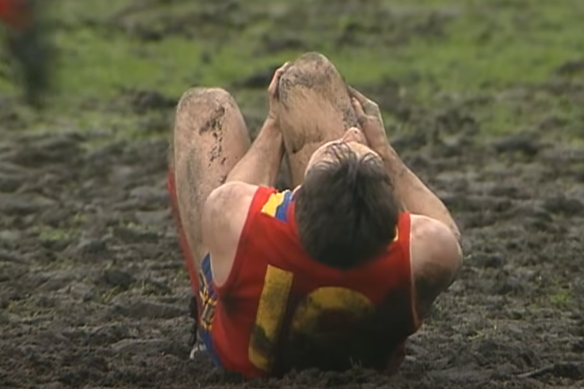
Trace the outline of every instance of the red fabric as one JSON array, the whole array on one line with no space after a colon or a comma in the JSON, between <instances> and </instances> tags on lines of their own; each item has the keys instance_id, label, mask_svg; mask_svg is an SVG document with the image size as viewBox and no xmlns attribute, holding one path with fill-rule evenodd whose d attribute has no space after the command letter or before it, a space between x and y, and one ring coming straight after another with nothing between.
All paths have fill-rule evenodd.
<instances>
[{"instance_id":1,"label":"red fabric","mask_svg":"<svg viewBox=\"0 0 584 389\"><path fill-rule=\"evenodd\" d=\"M28 0L0 0L0 20L12 28L21 29L27 26L31 19L31 10L29 5Z\"/></svg>"},{"instance_id":2,"label":"red fabric","mask_svg":"<svg viewBox=\"0 0 584 389\"><path fill-rule=\"evenodd\" d=\"M400 214L398 225L398 237L388 248L387 254L362 266L344 271L328 267L311 259L301 246L294 221L293 200L286 210L287 221L279 220L262 212L262 208L276 189L260 187L254 197L243 231L232 270L226 283L215 289L218 298L212 323L212 335L215 351L226 369L251 377L282 374L293 368L346 369L353 363L394 374L404 359L404 341L419 328L414 311L409 242L410 236L410 214ZM351 321L351 317L330 310L318 320L324 343L315 344L312 338L308 340L292 328L293 314L306 305L306 296L321 287L340 287L358 292L369 300L374 309L367 320ZM290 290L282 305L286 310L275 342L264 341L260 348L275 345L269 370L259 368L251 360L250 341L262 339L260 332L264 329L255 322L268 266L278 268L292 275ZM349 355L355 357L349 362Z\"/></svg>"},{"instance_id":3,"label":"red fabric","mask_svg":"<svg viewBox=\"0 0 584 389\"><path fill-rule=\"evenodd\" d=\"M182 224L178 204L174 171L169 171L167 175L167 188L169 193L171 209L176 226L179 239L179 243L188 272L190 278L193 295L197 296L199 292L198 287L198 282L197 273L194 266L194 262L192 252L190 249Z\"/></svg>"}]
</instances>

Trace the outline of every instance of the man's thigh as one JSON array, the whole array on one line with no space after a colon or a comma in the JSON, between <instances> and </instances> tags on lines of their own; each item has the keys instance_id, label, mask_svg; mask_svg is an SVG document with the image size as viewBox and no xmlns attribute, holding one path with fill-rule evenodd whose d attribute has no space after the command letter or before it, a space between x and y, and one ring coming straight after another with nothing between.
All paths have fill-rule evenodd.
<instances>
[{"instance_id":1,"label":"man's thigh","mask_svg":"<svg viewBox=\"0 0 584 389\"><path fill-rule=\"evenodd\" d=\"M307 164L314 151L324 143L340 138L349 127L357 126L357 120L351 102L346 83L333 64L323 55L316 53L307 53L297 59L281 78L279 85L279 99L280 107L279 114L293 186L297 186L302 182Z\"/></svg>"},{"instance_id":2,"label":"man's thigh","mask_svg":"<svg viewBox=\"0 0 584 389\"><path fill-rule=\"evenodd\" d=\"M171 173L174 177L179 228L183 229L193 265L196 270L207 251L203 245L200 222L204 203L211 191L224 183L226 177L233 167L245 154L249 148L250 142L249 135L242 115L237 105L228 92L218 88L195 88L186 92L182 97L177 107L169 162Z\"/></svg>"}]
</instances>

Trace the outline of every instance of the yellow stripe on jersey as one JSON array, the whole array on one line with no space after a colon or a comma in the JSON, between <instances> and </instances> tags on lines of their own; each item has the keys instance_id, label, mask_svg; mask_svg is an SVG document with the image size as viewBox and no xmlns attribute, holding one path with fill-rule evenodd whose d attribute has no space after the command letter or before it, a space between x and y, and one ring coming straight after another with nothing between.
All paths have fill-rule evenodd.
<instances>
[{"instance_id":1,"label":"yellow stripe on jersey","mask_svg":"<svg viewBox=\"0 0 584 389\"><path fill-rule=\"evenodd\" d=\"M291 196L291 192L287 190L285 191L271 194L267 201L262 208L261 212L270 216L275 217L279 219L285 219L284 214L284 209L289 201Z\"/></svg>"},{"instance_id":2,"label":"yellow stripe on jersey","mask_svg":"<svg viewBox=\"0 0 584 389\"><path fill-rule=\"evenodd\" d=\"M276 213L278 206L282 204L284 201L284 192L280 192L278 193L271 194L267 201L264 205L261 211L263 213L273 217L277 214Z\"/></svg>"}]
</instances>

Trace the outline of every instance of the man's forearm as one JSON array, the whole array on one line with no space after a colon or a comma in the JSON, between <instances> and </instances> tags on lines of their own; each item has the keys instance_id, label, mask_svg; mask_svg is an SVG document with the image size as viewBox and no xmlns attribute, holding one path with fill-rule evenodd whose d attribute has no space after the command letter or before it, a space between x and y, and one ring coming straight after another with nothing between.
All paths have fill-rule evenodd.
<instances>
[{"instance_id":1,"label":"man's forearm","mask_svg":"<svg viewBox=\"0 0 584 389\"><path fill-rule=\"evenodd\" d=\"M277 178L282 160L284 151L283 141L281 133L276 124L273 120L267 119L250 149L245 155L234 167L227 177L226 182L239 181L253 185L264 186L273 186Z\"/></svg>"},{"instance_id":2,"label":"man's forearm","mask_svg":"<svg viewBox=\"0 0 584 389\"><path fill-rule=\"evenodd\" d=\"M456 237L460 240L460 232L455 222L450 213L444 204L404 163L390 144L380 153L385 165L393 180L396 194L404 209L412 213L426 216L442 222L449 227Z\"/></svg>"}]
</instances>

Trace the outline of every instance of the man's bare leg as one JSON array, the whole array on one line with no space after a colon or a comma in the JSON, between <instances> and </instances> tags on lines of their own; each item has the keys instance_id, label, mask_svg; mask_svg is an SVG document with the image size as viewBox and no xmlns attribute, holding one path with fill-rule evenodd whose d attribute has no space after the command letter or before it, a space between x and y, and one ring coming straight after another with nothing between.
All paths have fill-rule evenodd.
<instances>
[{"instance_id":1,"label":"man's bare leg","mask_svg":"<svg viewBox=\"0 0 584 389\"><path fill-rule=\"evenodd\" d=\"M216 88L193 88L182 96L177 107L169 161L171 175L173 171L176 188L176 201L177 211L175 217L179 230L183 229L186 242L181 243L192 285L196 285L198 269L206 251L202 244L201 221L202 208L211 191L221 185L235 164L245 155L250 145L250 138L242 115L235 101L226 90Z\"/></svg>"},{"instance_id":2,"label":"man's bare leg","mask_svg":"<svg viewBox=\"0 0 584 389\"><path fill-rule=\"evenodd\" d=\"M346 83L333 64L323 55L316 53L307 53L298 58L283 75L279 84L279 114L280 126L284 139L287 160L290 170L293 188L303 181L305 170L311 156L318 147L329 141L341 138L347 129L358 126L357 119L350 98Z\"/></svg>"}]
</instances>

